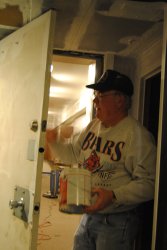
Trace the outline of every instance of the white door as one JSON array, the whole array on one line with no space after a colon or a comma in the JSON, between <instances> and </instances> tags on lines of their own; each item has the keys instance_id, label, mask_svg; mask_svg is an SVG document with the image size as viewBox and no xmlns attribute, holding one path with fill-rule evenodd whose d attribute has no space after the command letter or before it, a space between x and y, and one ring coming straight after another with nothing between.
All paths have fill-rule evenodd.
<instances>
[{"instance_id":1,"label":"white door","mask_svg":"<svg viewBox=\"0 0 167 250\"><path fill-rule=\"evenodd\" d=\"M4 39L0 41L0 233L0 250L32 250L36 249L38 223L40 203L41 175L42 171L45 131L47 117L49 93L50 73L50 68L52 56L52 51L55 17L55 13L50 11L21 28Z\"/></svg>"}]
</instances>

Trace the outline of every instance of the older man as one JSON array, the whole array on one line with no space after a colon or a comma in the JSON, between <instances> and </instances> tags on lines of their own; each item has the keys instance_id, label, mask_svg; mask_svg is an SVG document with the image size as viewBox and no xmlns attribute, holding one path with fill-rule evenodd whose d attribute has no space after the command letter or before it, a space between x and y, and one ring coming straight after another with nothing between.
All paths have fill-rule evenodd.
<instances>
[{"instance_id":1,"label":"older man","mask_svg":"<svg viewBox=\"0 0 167 250\"><path fill-rule=\"evenodd\" d=\"M155 166L156 156L156 149L153 138L149 132L137 121L127 113L131 105L131 98L133 94L133 85L130 78L114 70L107 70L95 84L87 85L88 88L94 89L94 105L96 112L96 116L84 130L79 137L77 142L64 145L55 141L53 131L47 132L47 141L54 152L61 156L62 152L64 157L71 162L77 162L82 167L91 171L92 175L92 205L85 208L85 213L75 234L73 250L132 250L139 226L139 218L137 212L138 205L146 201L153 199L154 193Z\"/></svg>"}]
</instances>

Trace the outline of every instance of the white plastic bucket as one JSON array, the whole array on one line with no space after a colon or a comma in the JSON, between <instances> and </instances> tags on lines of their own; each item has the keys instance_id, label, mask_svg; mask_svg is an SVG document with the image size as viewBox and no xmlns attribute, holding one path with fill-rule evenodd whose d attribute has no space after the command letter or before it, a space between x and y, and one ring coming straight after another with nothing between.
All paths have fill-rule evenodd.
<instances>
[{"instance_id":1,"label":"white plastic bucket","mask_svg":"<svg viewBox=\"0 0 167 250\"><path fill-rule=\"evenodd\" d=\"M60 187L59 206L59 210L66 213L83 213L83 210L84 206L87 206L91 204L91 172L85 169L75 168L69 168L63 170L60 175Z\"/></svg>"}]
</instances>

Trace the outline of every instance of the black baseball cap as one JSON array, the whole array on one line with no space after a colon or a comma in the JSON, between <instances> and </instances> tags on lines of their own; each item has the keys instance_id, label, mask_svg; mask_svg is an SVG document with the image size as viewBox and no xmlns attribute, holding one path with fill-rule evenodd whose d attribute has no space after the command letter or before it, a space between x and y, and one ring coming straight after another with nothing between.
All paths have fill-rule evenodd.
<instances>
[{"instance_id":1,"label":"black baseball cap","mask_svg":"<svg viewBox=\"0 0 167 250\"><path fill-rule=\"evenodd\" d=\"M128 96L132 96L134 91L133 86L133 84L129 77L114 70L112 70L108 69L100 78L96 83L88 85L85 86L88 88L89 88L102 92L110 91L111 90L115 90L121 92L126 95Z\"/></svg>"}]
</instances>

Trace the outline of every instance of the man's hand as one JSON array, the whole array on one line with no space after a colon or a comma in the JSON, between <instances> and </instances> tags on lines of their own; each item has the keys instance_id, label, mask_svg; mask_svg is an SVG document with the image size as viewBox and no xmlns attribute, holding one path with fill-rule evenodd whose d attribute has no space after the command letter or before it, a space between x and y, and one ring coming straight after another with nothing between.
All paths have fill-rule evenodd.
<instances>
[{"instance_id":1,"label":"man's hand","mask_svg":"<svg viewBox=\"0 0 167 250\"><path fill-rule=\"evenodd\" d=\"M45 145L44 158L45 160L50 162L51 161L53 160L53 156L49 146L47 142L46 141Z\"/></svg>"},{"instance_id":2,"label":"man's hand","mask_svg":"<svg viewBox=\"0 0 167 250\"><path fill-rule=\"evenodd\" d=\"M54 129L50 130L47 130L46 133L46 142L49 143L54 143L52 142L56 141L57 137L57 131Z\"/></svg>"},{"instance_id":3,"label":"man's hand","mask_svg":"<svg viewBox=\"0 0 167 250\"><path fill-rule=\"evenodd\" d=\"M111 191L99 188L94 188L92 191L92 196L97 195L97 199L95 203L96 204L90 205L92 206L87 206L84 210L84 212L88 213L92 213L102 210L112 203L114 201L115 197L114 193L112 192L114 191Z\"/></svg>"},{"instance_id":4,"label":"man's hand","mask_svg":"<svg viewBox=\"0 0 167 250\"><path fill-rule=\"evenodd\" d=\"M59 142L57 141L61 140L61 142L65 142L64 141L72 136L73 130L74 128L71 126L61 126L60 128L50 129L49 128L46 132L46 139L45 148L44 159L48 161L54 161L55 156L50 147L50 143L51 144L55 142Z\"/></svg>"},{"instance_id":5,"label":"man's hand","mask_svg":"<svg viewBox=\"0 0 167 250\"><path fill-rule=\"evenodd\" d=\"M66 125L64 125L60 127L60 137L64 139L67 139L71 137L73 133L74 127L72 126Z\"/></svg>"},{"instance_id":6,"label":"man's hand","mask_svg":"<svg viewBox=\"0 0 167 250\"><path fill-rule=\"evenodd\" d=\"M47 130L46 133L46 139L45 146L44 159L48 161L53 161L54 156L53 155L49 146L49 143L54 143L52 142L56 141L57 136L57 132L54 128L53 130Z\"/></svg>"},{"instance_id":7,"label":"man's hand","mask_svg":"<svg viewBox=\"0 0 167 250\"><path fill-rule=\"evenodd\" d=\"M52 143L59 140L60 139L67 139L71 137L73 133L74 128L72 127L74 126L68 126L62 125L64 126L60 126L60 128L56 128L51 130L47 130L46 133L46 139L48 143Z\"/></svg>"}]
</instances>

